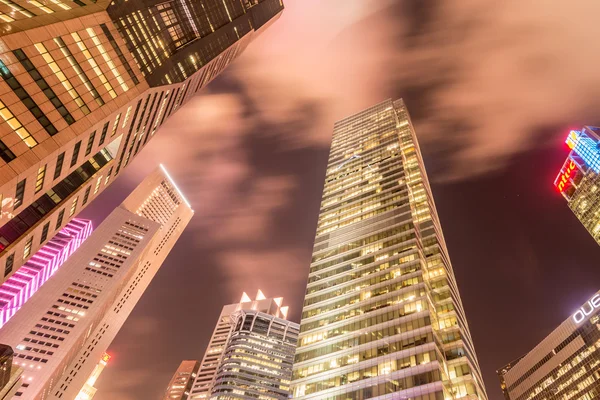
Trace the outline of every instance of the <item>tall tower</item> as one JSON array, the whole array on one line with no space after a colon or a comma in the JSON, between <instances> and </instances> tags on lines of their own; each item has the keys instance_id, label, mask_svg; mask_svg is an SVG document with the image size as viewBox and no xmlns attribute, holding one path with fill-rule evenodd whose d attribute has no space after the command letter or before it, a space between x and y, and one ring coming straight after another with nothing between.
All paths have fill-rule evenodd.
<instances>
[{"instance_id":1,"label":"tall tower","mask_svg":"<svg viewBox=\"0 0 600 400\"><path fill-rule=\"evenodd\" d=\"M195 360L183 360L169 383L163 400L187 400L189 397L193 383L197 375L198 370L200 366L199 362Z\"/></svg>"},{"instance_id":2,"label":"tall tower","mask_svg":"<svg viewBox=\"0 0 600 400\"><path fill-rule=\"evenodd\" d=\"M231 335L235 327L232 321L232 317L238 312L244 310L252 310L282 318L286 318L288 307L286 306L282 307L283 298L266 298L263 293L259 290L254 301L244 292L239 303L231 304L223 307L199 368L198 375L193 385L190 399L208 399L216 376L220 361L224 354L227 342Z\"/></svg>"},{"instance_id":3,"label":"tall tower","mask_svg":"<svg viewBox=\"0 0 600 400\"><path fill-rule=\"evenodd\" d=\"M300 337L295 359L292 387L294 398L322 400L385 398L408 398L412 400L487 399L472 341L416 137L408 112L402 100L388 100L335 123L302 318Z\"/></svg>"},{"instance_id":4,"label":"tall tower","mask_svg":"<svg viewBox=\"0 0 600 400\"><path fill-rule=\"evenodd\" d=\"M600 137L600 127L584 126L580 131L572 130L565 141L571 150L561 170L557 176L554 183L557 189L567 201L569 207L596 241L600 244Z\"/></svg>"},{"instance_id":5,"label":"tall tower","mask_svg":"<svg viewBox=\"0 0 600 400\"><path fill-rule=\"evenodd\" d=\"M193 215L192 209L162 167L148 176L95 230L92 234L64 264L0 330L0 340L15 348L15 361L24 368L23 386L16 396L28 399L74 399L84 386L109 346Z\"/></svg>"},{"instance_id":6,"label":"tall tower","mask_svg":"<svg viewBox=\"0 0 600 400\"><path fill-rule=\"evenodd\" d=\"M121 173L145 146L165 120L226 68L248 45L255 37L277 19L284 9L281 0L89 0L16 1L8 0L0 4L0 283L9 277Z\"/></svg>"}]
</instances>

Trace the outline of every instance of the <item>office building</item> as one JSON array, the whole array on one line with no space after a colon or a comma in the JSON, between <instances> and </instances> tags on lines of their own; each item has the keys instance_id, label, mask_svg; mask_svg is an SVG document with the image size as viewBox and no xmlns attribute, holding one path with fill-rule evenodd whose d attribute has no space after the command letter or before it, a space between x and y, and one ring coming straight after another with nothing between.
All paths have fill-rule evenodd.
<instances>
[{"instance_id":1,"label":"office building","mask_svg":"<svg viewBox=\"0 0 600 400\"><path fill-rule=\"evenodd\" d=\"M227 342L233 331L232 317L238 312L244 310L253 310L285 319L287 315L288 307L282 306L283 298L266 298L263 293L259 290L254 300L253 300L244 292L239 303L227 305L223 307L199 368L198 375L193 385L190 399L209 399L216 375L219 363L223 356Z\"/></svg>"},{"instance_id":2,"label":"office building","mask_svg":"<svg viewBox=\"0 0 600 400\"><path fill-rule=\"evenodd\" d=\"M487 399L476 355L414 129L404 102L388 100L335 123L301 321L301 331L295 359L292 387L294 398L326 400L408 398L412 400Z\"/></svg>"},{"instance_id":3,"label":"office building","mask_svg":"<svg viewBox=\"0 0 600 400\"><path fill-rule=\"evenodd\" d=\"M600 290L555 329L528 353L498 371L506 400L597 400L600 396Z\"/></svg>"},{"instance_id":4,"label":"office building","mask_svg":"<svg viewBox=\"0 0 600 400\"><path fill-rule=\"evenodd\" d=\"M144 179L138 186L94 231L79 248L4 326L0 332L0 340L15 348L15 360L24 365L23 385L15 397L39 400L76 398L105 352L147 287L193 215L193 211L162 166Z\"/></svg>"},{"instance_id":5,"label":"office building","mask_svg":"<svg viewBox=\"0 0 600 400\"><path fill-rule=\"evenodd\" d=\"M94 396L98 390L94 386L96 381L110 360L111 356L105 352L102 357L94 369L75 399L76 400L91 400Z\"/></svg>"},{"instance_id":6,"label":"office building","mask_svg":"<svg viewBox=\"0 0 600 400\"><path fill-rule=\"evenodd\" d=\"M554 182L557 189L567 201L569 207L596 241L600 244L600 151L599 147L600 141L600 127L585 126L580 130L572 130L567 137L566 142L570 150L569 154Z\"/></svg>"},{"instance_id":7,"label":"office building","mask_svg":"<svg viewBox=\"0 0 600 400\"><path fill-rule=\"evenodd\" d=\"M13 350L10 346L0 344L0 400L11 400L21 386L21 379L23 370L14 363Z\"/></svg>"},{"instance_id":8,"label":"office building","mask_svg":"<svg viewBox=\"0 0 600 400\"><path fill-rule=\"evenodd\" d=\"M212 387L210 399L215 400L250 400L254 399L287 400L290 394L290 384L294 355L298 339L299 325L273 315L254 310L240 310L232 315L232 330L223 352Z\"/></svg>"},{"instance_id":9,"label":"office building","mask_svg":"<svg viewBox=\"0 0 600 400\"><path fill-rule=\"evenodd\" d=\"M280 0L200 0L196 1L88 0L17 1L5 0L0 6L0 283L7 278L44 244L44 231L48 239L59 231L124 170L146 145L165 120L212 80L246 48L250 41L277 19L284 7ZM12 256L12 270L5 266Z\"/></svg>"},{"instance_id":10,"label":"office building","mask_svg":"<svg viewBox=\"0 0 600 400\"><path fill-rule=\"evenodd\" d=\"M177 370L171 379L168 386L163 400L187 400L190 395L192 386L197 375L200 364L197 360L183 360Z\"/></svg>"},{"instance_id":11,"label":"office building","mask_svg":"<svg viewBox=\"0 0 600 400\"><path fill-rule=\"evenodd\" d=\"M0 285L0 329L22 306L56 271L79 247L92 232L92 225L91 221L79 219L73 219L57 234L39 250L7 280Z\"/></svg>"}]
</instances>

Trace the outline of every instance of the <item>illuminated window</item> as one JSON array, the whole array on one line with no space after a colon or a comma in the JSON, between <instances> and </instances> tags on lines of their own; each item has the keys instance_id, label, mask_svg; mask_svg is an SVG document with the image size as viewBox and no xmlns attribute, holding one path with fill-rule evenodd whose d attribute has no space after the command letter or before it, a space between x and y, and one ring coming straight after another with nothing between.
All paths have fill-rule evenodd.
<instances>
[{"instance_id":1,"label":"illuminated window","mask_svg":"<svg viewBox=\"0 0 600 400\"><path fill-rule=\"evenodd\" d=\"M21 49L13 50L13 53L38 86L54 106L68 124L72 124L76 121L71 115L58 97L27 56Z\"/></svg>"},{"instance_id":2,"label":"illuminated window","mask_svg":"<svg viewBox=\"0 0 600 400\"><path fill-rule=\"evenodd\" d=\"M31 249L33 240L33 236L32 236L30 237L29 237L25 244L24 250L23 259L25 259L30 256L31 252Z\"/></svg>"},{"instance_id":3,"label":"illuminated window","mask_svg":"<svg viewBox=\"0 0 600 400\"><path fill-rule=\"evenodd\" d=\"M101 145L104 143L108 129L109 125L109 122L106 122L103 127L99 142L99 145Z\"/></svg>"},{"instance_id":4,"label":"illuminated window","mask_svg":"<svg viewBox=\"0 0 600 400\"><path fill-rule=\"evenodd\" d=\"M174 12L173 7L171 2L166 2L168 3L163 3L156 6L159 11L161 17L170 36L176 47L180 47L184 42L184 35L177 17Z\"/></svg>"},{"instance_id":5,"label":"illuminated window","mask_svg":"<svg viewBox=\"0 0 600 400\"><path fill-rule=\"evenodd\" d=\"M114 50L119 58L122 64L125 68L135 85L139 84L139 81L121 50L116 41L114 37L106 25L107 24L100 24L101 29L109 41Z\"/></svg>"},{"instance_id":6,"label":"illuminated window","mask_svg":"<svg viewBox=\"0 0 600 400\"><path fill-rule=\"evenodd\" d=\"M123 123L121 127L123 129L125 128L129 119L130 114L132 109L132 106L129 106L126 112L126 115L123 121Z\"/></svg>"},{"instance_id":7,"label":"illuminated window","mask_svg":"<svg viewBox=\"0 0 600 400\"><path fill-rule=\"evenodd\" d=\"M112 137L115 135L118 128L119 123L121 115L121 113L119 113L115 118L115 120L111 134L111 138Z\"/></svg>"},{"instance_id":8,"label":"illuminated window","mask_svg":"<svg viewBox=\"0 0 600 400\"><path fill-rule=\"evenodd\" d=\"M28 18L35 16L33 13L25 9L11 0L0 0L0 2L8 6L14 10L20 12L20 13ZM6 21L9 22L11 21Z\"/></svg>"},{"instance_id":9,"label":"illuminated window","mask_svg":"<svg viewBox=\"0 0 600 400\"><path fill-rule=\"evenodd\" d=\"M75 89L71 83L67 78L62 70L58 65L42 43L36 43L35 46L39 53L44 59L48 66L50 67L54 74L60 81L63 86L75 102L82 112L86 115L90 113L89 109L79 94Z\"/></svg>"},{"instance_id":10,"label":"illuminated window","mask_svg":"<svg viewBox=\"0 0 600 400\"><path fill-rule=\"evenodd\" d=\"M74 32L71 35L77 45L98 77L109 94L113 99L117 97L117 95L113 88L93 57L81 38L78 33Z\"/></svg>"},{"instance_id":11,"label":"illuminated window","mask_svg":"<svg viewBox=\"0 0 600 400\"><path fill-rule=\"evenodd\" d=\"M84 84L88 90L92 95L96 101L100 106L104 105L105 103L87 76L83 71L81 67L74 57L64 41L61 37L58 37L53 39L65 56L77 74L80 79Z\"/></svg>"},{"instance_id":12,"label":"illuminated window","mask_svg":"<svg viewBox=\"0 0 600 400\"><path fill-rule=\"evenodd\" d=\"M0 115L17 134L21 139L29 148L33 148L38 144L36 140L31 136L29 132L18 120L10 111L4 104L0 99Z\"/></svg>"},{"instance_id":13,"label":"illuminated window","mask_svg":"<svg viewBox=\"0 0 600 400\"><path fill-rule=\"evenodd\" d=\"M14 202L14 209L18 208L22 203L23 201L25 189L26 182L26 178L21 181L17 183Z\"/></svg>"},{"instance_id":14,"label":"illuminated window","mask_svg":"<svg viewBox=\"0 0 600 400\"><path fill-rule=\"evenodd\" d=\"M70 210L69 215L69 217L73 216L74 213L76 209L78 201L78 197L77 197L73 199Z\"/></svg>"},{"instance_id":15,"label":"illuminated window","mask_svg":"<svg viewBox=\"0 0 600 400\"><path fill-rule=\"evenodd\" d=\"M106 186L110 179L113 169L113 168L112 166L109 170L109 171L105 179L104 185Z\"/></svg>"},{"instance_id":16,"label":"illuminated window","mask_svg":"<svg viewBox=\"0 0 600 400\"><path fill-rule=\"evenodd\" d=\"M60 175L62 171L62 168L64 160L65 153L63 151L57 158L57 160L54 173L54 178L52 179L57 179Z\"/></svg>"},{"instance_id":17,"label":"illuminated window","mask_svg":"<svg viewBox=\"0 0 600 400\"><path fill-rule=\"evenodd\" d=\"M16 20L14 19L8 15L4 13L0 12L0 19L4 21L5 22L12 22Z\"/></svg>"},{"instance_id":18,"label":"illuminated window","mask_svg":"<svg viewBox=\"0 0 600 400\"><path fill-rule=\"evenodd\" d=\"M60 7L65 10L69 10L72 8L67 5L57 0L50 0L52 3Z\"/></svg>"},{"instance_id":19,"label":"illuminated window","mask_svg":"<svg viewBox=\"0 0 600 400\"><path fill-rule=\"evenodd\" d=\"M99 39L96 34L93 28L87 28L86 30L88 34L96 46L106 63L117 80L121 88L124 92L128 91L128 87L124 80L121 76L116 65L115 65Z\"/></svg>"},{"instance_id":20,"label":"illuminated window","mask_svg":"<svg viewBox=\"0 0 600 400\"><path fill-rule=\"evenodd\" d=\"M37 176L36 180L35 193L37 193L42 189L44 182L46 171L46 165L42 165L38 170Z\"/></svg>"},{"instance_id":21,"label":"illuminated window","mask_svg":"<svg viewBox=\"0 0 600 400\"><path fill-rule=\"evenodd\" d=\"M21 101L29 110L46 131L52 136L56 134L58 131L27 92L2 61L0 61L0 75Z\"/></svg>"},{"instance_id":22,"label":"illuminated window","mask_svg":"<svg viewBox=\"0 0 600 400\"><path fill-rule=\"evenodd\" d=\"M101 182L102 176L99 176L96 183L94 191L94 195L96 195L99 189Z\"/></svg>"},{"instance_id":23,"label":"illuminated window","mask_svg":"<svg viewBox=\"0 0 600 400\"><path fill-rule=\"evenodd\" d=\"M42 5L42 4L35 0L28 0L28 4L29 3L37 7L41 10L49 14L49 13L53 13L54 11Z\"/></svg>"}]
</instances>

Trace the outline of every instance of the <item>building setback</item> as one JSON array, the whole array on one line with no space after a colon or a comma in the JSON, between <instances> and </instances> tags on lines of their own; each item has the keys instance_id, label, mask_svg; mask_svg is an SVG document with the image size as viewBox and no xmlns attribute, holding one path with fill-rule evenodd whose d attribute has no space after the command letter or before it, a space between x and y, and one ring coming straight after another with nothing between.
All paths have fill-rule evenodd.
<instances>
[{"instance_id":1,"label":"building setback","mask_svg":"<svg viewBox=\"0 0 600 400\"><path fill-rule=\"evenodd\" d=\"M197 375L200 365L199 361L193 360L183 360L177 370L171 379L168 386L163 400L187 400L189 397L193 383Z\"/></svg>"},{"instance_id":2,"label":"building setback","mask_svg":"<svg viewBox=\"0 0 600 400\"><path fill-rule=\"evenodd\" d=\"M507 400L565 400L569 399L586 400L597 400L600 396L600 290L562 323L527 354L498 370L502 389Z\"/></svg>"},{"instance_id":3,"label":"building setback","mask_svg":"<svg viewBox=\"0 0 600 400\"><path fill-rule=\"evenodd\" d=\"M0 283L9 277L122 172L145 146L165 120L212 80L244 50L251 41L282 13L283 3L279 0L85 0L40 2L36 1L8 0L0 4L0 210Z\"/></svg>"},{"instance_id":4,"label":"building setback","mask_svg":"<svg viewBox=\"0 0 600 400\"><path fill-rule=\"evenodd\" d=\"M299 328L298 324L255 310L241 310L232 315L232 330L220 361L212 388L210 399L215 400L246 400L261 399L284 400L289 399L293 360L298 338Z\"/></svg>"},{"instance_id":5,"label":"building setback","mask_svg":"<svg viewBox=\"0 0 600 400\"><path fill-rule=\"evenodd\" d=\"M388 100L335 123L301 323L301 331L295 359L292 387L294 398L317 400L377 399L444 400L454 398L487 400L480 370L417 140L407 109L402 100Z\"/></svg>"},{"instance_id":6,"label":"building setback","mask_svg":"<svg viewBox=\"0 0 600 400\"><path fill-rule=\"evenodd\" d=\"M584 126L580 131L574 130L570 132L566 140L567 145L571 150L561 170L557 176L554 183L557 189L567 201L569 207L595 240L600 244L600 151L598 147L600 143L600 127Z\"/></svg>"},{"instance_id":7,"label":"building setback","mask_svg":"<svg viewBox=\"0 0 600 400\"><path fill-rule=\"evenodd\" d=\"M231 320L238 312L244 310L253 310L281 318L286 318L288 307L282 306L283 298L266 298L263 293L259 290L254 301L244 292L239 303L227 305L223 307L199 368L198 375L194 382L190 398L193 399L207 399L210 397L212 388L216 377L220 361L223 357L226 347L227 342L231 335L235 327Z\"/></svg>"},{"instance_id":8,"label":"building setback","mask_svg":"<svg viewBox=\"0 0 600 400\"><path fill-rule=\"evenodd\" d=\"M15 348L15 363L19 363L25 371L22 386L16 397L39 400L52 399L74 399L84 386L99 361L138 301L193 215L193 211L162 166L145 178L131 194L96 228L92 234L63 265L5 325L0 332L0 340Z\"/></svg>"}]
</instances>

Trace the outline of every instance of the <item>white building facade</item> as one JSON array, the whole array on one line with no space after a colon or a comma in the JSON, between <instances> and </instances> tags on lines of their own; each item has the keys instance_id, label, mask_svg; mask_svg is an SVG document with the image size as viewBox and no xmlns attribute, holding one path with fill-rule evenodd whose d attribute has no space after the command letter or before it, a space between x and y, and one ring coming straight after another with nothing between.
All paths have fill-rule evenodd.
<instances>
[{"instance_id":1,"label":"white building facade","mask_svg":"<svg viewBox=\"0 0 600 400\"><path fill-rule=\"evenodd\" d=\"M193 211L165 170L161 167L148 176L95 230L92 234L58 271L0 331L0 340L15 347L15 361L25 369L22 389L17 394L17 398L30 399L74 399L83 387L110 344L122 326L193 215Z\"/></svg>"}]
</instances>

